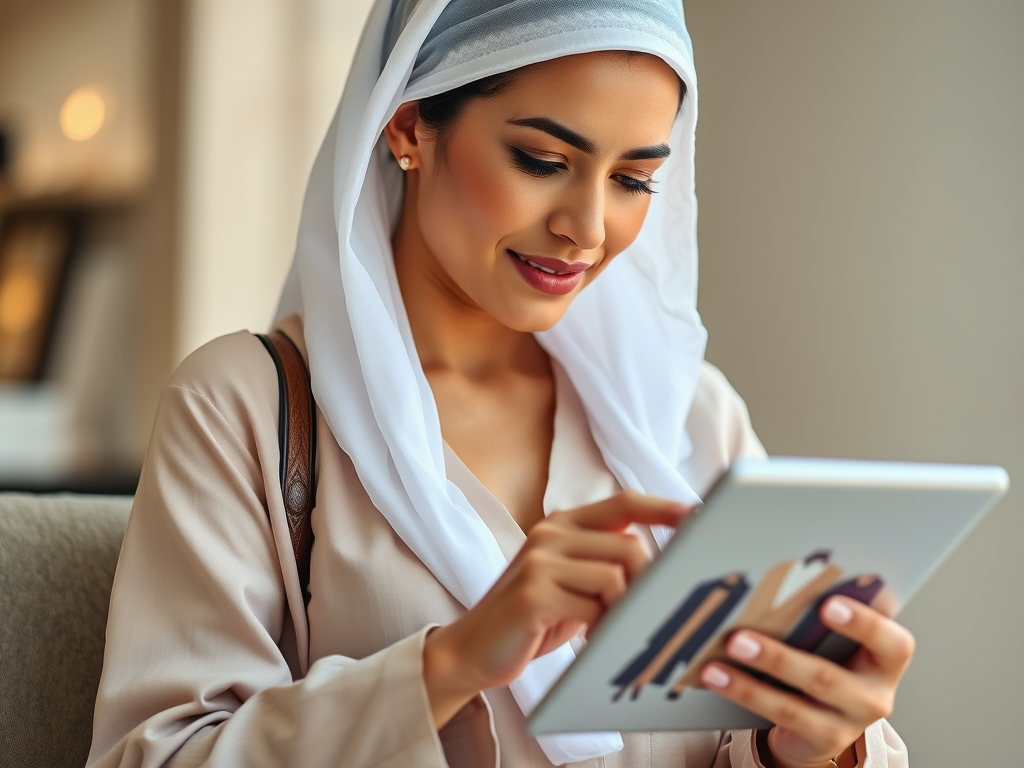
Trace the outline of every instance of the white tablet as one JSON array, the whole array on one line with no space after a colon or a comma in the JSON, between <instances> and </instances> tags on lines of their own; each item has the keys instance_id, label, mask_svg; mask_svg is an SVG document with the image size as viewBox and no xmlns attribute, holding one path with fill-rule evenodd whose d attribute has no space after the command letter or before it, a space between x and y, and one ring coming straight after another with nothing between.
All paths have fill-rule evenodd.
<instances>
[{"instance_id":1,"label":"white tablet","mask_svg":"<svg viewBox=\"0 0 1024 768\"><path fill-rule=\"evenodd\" d=\"M706 502L596 628L584 650L530 716L528 727L531 734L596 731L714 730L765 727L767 721L700 686L698 672L706 661L721 654L724 638L735 628L749 627L842 662L856 647L828 631L818 620L818 608L829 595L842 594L896 613L1008 489L1008 474L1000 467L930 465L791 458L737 461L707 497Z\"/></svg>"}]
</instances>

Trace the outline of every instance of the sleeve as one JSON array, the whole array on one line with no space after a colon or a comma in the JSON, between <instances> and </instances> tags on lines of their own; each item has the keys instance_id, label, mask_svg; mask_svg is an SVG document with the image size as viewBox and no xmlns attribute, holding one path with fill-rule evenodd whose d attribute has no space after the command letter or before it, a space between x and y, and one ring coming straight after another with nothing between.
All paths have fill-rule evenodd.
<instances>
[{"instance_id":1,"label":"sleeve","mask_svg":"<svg viewBox=\"0 0 1024 768\"><path fill-rule=\"evenodd\" d=\"M697 495L703 496L737 458L764 458L768 455L753 429L746 405L721 371L709 363L703 362L699 375L696 392L686 424L686 431L692 445L692 451L680 468Z\"/></svg>"},{"instance_id":2,"label":"sleeve","mask_svg":"<svg viewBox=\"0 0 1024 768\"><path fill-rule=\"evenodd\" d=\"M857 759L856 768L909 768L909 760L907 747L889 723L884 719L876 722L870 726L856 743L855 748ZM759 759L754 742L752 730L726 732L712 768L765 768Z\"/></svg>"},{"instance_id":3,"label":"sleeve","mask_svg":"<svg viewBox=\"0 0 1024 768\"><path fill-rule=\"evenodd\" d=\"M124 541L111 597L103 671L96 704L90 766L303 766L446 766L422 680L422 644L429 627L362 660L333 656L319 659L297 682L279 646L285 627L286 597L277 550L265 507L267 478L276 478L276 450L274 470L265 475L258 457L260 442L201 393L173 383L162 394L153 436Z\"/></svg>"}]
</instances>

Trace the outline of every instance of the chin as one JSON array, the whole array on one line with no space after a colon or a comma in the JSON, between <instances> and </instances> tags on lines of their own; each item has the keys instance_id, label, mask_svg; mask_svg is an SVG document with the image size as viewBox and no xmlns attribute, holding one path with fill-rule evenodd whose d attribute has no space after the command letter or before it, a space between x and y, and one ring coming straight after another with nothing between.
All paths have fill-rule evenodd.
<instances>
[{"instance_id":1,"label":"chin","mask_svg":"<svg viewBox=\"0 0 1024 768\"><path fill-rule=\"evenodd\" d=\"M571 303L571 300L563 300L554 305L537 302L535 306L520 306L512 308L499 318L503 324L513 330L525 333L538 333L549 330L561 320Z\"/></svg>"}]
</instances>

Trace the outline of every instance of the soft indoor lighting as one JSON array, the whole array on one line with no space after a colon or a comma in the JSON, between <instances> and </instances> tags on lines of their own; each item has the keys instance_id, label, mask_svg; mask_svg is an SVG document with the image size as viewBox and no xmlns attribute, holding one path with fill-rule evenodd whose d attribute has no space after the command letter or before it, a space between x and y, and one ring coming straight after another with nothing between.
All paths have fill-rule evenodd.
<instances>
[{"instance_id":1,"label":"soft indoor lighting","mask_svg":"<svg viewBox=\"0 0 1024 768\"><path fill-rule=\"evenodd\" d=\"M84 141L94 136L102 127L105 117L105 104L101 96L93 89L86 87L77 89L69 95L62 106L60 113L60 125L65 136L74 141Z\"/></svg>"},{"instance_id":2,"label":"soft indoor lighting","mask_svg":"<svg viewBox=\"0 0 1024 768\"><path fill-rule=\"evenodd\" d=\"M24 268L9 274L0 287L0 334L17 335L23 333L37 322L42 308L42 291L37 276Z\"/></svg>"}]
</instances>

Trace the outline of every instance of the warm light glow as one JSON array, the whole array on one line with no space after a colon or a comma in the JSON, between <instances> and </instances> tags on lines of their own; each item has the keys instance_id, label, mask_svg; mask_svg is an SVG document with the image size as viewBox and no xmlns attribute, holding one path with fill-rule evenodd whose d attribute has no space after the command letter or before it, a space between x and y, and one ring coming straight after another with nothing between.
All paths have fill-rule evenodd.
<instances>
[{"instance_id":1,"label":"warm light glow","mask_svg":"<svg viewBox=\"0 0 1024 768\"><path fill-rule=\"evenodd\" d=\"M83 141L93 137L102 127L105 117L105 104L101 96L93 89L86 87L82 87L71 93L64 102L60 112L60 125L65 136L74 141Z\"/></svg>"},{"instance_id":2,"label":"warm light glow","mask_svg":"<svg viewBox=\"0 0 1024 768\"><path fill-rule=\"evenodd\" d=\"M21 269L8 274L7 278L0 287L0 333L17 335L24 332L37 322L42 306L42 291L38 280L34 274L27 270Z\"/></svg>"}]
</instances>

